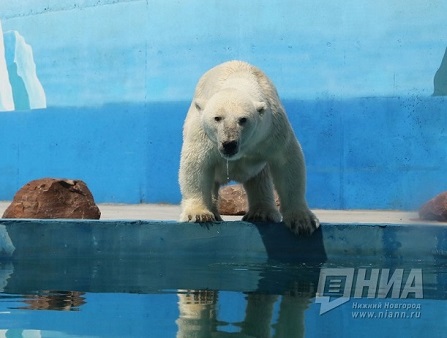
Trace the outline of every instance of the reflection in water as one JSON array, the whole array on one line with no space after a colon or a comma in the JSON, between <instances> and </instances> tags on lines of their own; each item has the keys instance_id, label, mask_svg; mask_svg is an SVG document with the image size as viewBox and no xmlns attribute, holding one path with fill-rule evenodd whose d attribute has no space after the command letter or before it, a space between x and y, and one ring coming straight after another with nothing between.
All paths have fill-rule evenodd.
<instances>
[{"instance_id":1,"label":"reflection in water","mask_svg":"<svg viewBox=\"0 0 447 338\"><path fill-rule=\"evenodd\" d=\"M447 96L447 47L443 58L441 62L441 64L434 77L434 91L433 96Z\"/></svg>"},{"instance_id":2,"label":"reflection in water","mask_svg":"<svg viewBox=\"0 0 447 338\"><path fill-rule=\"evenodd\" d=\"M21 309L38 310L48 310L71 311L79 311L79 307L86 303L84 295L84 292L70 291L42 291L37 295L23 295L24 300L22 301L27 305L19 308Z\"/></svg>"},{"instance_id":3,"label":"reflection in water","mask_svg":"<svg viewBox=\"0 0 447 338\"><path fill-rule=\"evenodd\" d=\"M304 314L310 303L310 299L314 296L314 289L307 286L305 290L295 289L281 296L263 293L250 293L246 294L245 316L242 322L236 324L241 328L239 333L231 333L231 337L282 338L305 337ZM198 337L228 337L230 333L217 330L223 324L218 319L218 291L202 290L179 290L178 297L179 317L176 322L178 327L177 338ZM274 316L275 303L279 306L278 315Z\"/></svg>"},{"instance_id":4,"label":"reflection in water","mask_svg":"<svg viewBox=\"0 0 447 338\"><path fill-rule=\"evenodd\" d=\"M216 332L217 326L216 308L218 297L218 292L206 290L184 291L180 290L178 295L179 299L179 318L176 322L178 326L177 338L198 337L207 337L212 332Z\"/></svg>"}]
</instances>

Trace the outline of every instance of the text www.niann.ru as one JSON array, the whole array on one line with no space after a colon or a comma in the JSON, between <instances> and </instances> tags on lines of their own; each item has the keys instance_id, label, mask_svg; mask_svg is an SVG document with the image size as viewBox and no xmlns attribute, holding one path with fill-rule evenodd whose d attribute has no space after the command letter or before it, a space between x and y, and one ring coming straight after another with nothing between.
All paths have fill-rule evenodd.
<instances>
[{"instance_id":1,"label":"text www.niann.ru","mask_svg":"<svg viewBox=\"0 0 447 338\"><path fill-rule=\"evenodd\" d=\"M409 304L403 303L392 303L384 302L386 303L367 304L357 303L353 303L352 306L353 309L359 310L364 309L369 311L352 311L351 314L353 319L417 319L421 318L421 304L415 303Z\"/></svg>"}]
</instances>

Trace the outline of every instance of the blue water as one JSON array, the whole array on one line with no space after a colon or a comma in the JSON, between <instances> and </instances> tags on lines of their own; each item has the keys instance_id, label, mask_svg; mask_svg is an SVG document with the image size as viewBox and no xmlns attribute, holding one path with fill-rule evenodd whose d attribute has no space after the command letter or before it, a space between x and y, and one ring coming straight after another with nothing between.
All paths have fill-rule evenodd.
<instances>
[{"instance_id":1,"label":"blue water","mask_svg":"<svg viewBox=\"0 0 447 338\"><path fill-rule=\"evenodd\" d=\"M131 262L100 262L89 278L82 274L82 264L73 264L73 271L67 271L67 264L60 263L60 271L56 273L52 266L43 270L36 261L31 264L0 263L0 337L285 337L420 337L426 335L433 337L445 337L447 309L446 295L447 268L441 263L428 265L416 262L398 266L366 264L354 261L337 264L284 263L270 262L261 264L203 263L189 266L189 279L173 278L172 284L179 283L176 288L154 289L154 281L170 274L175 275L176 271L164 272L136 269L132 273ZM216 273L219 277L220 289L190 289L194 285L205 285L214 278ZM253 290L241 283L241 289L237 290L237 279L249 280L257 276ZM124 269L120 278L109 278L109 270ZM323 312L324 296L328 296L330 310ZM350 290L346 299L340 299L349 283ZM346 273L353 272L353 283L347 282ZM344 300L341 304L331 303L338 299ZM388 285L388 289L381 293L380 288ZM178 272L185 275L181 267ZM200 279L194 281L194 274Z\"/></svg>"}]
</instances>

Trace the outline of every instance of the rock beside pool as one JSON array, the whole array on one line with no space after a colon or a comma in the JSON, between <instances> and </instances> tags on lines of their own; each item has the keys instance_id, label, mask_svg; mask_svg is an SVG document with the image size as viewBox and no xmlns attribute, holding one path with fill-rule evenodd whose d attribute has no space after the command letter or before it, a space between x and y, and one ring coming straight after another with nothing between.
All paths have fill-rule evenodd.
<instances>
[{"instance_id":1,"label":"rock beside pool","mask_svg":"<svg viewBox=\"0 0 447 338\"><path fill-rule=\"evenodd\" d=\"M247 213L248 207L248 203L247 196L242 184L235 184L222 187L219 191L219 196L218 207L220 215L243 215ZM279 199L275 191L276 206L279 206Z\"/></svg>"},{"instance_id":2,"label":"rock beside pool","mask_svg":"<svg viewBox=\"0 0 447 338\"><path fill-rule=\"evenodd\" d=\"M222 215L244 215L248 209L248 206L246 193L242 185L238 184L236 185L231 185L220 188L219 193L219 199L218 203L219 213Z\"/></svg>"},{"instance_id":3,"label":"rock beside pool","mask_svg":"<svg viewBox=\"0 0 447 338\"><path fill-rule=\"evenodd\" d=\"M447 222L447 191L436 196L423 205L419 210L419 217L423 220L433 220L438 221Z\"/></svg>"},{"instance_id":4,"label":"rock beside pool","mask_svg":"<svg viewBox=\"0 0 447 338\"><path fill-rule=\"evenodd\" d=\"M12 202L3 214L3 218L22 218L45 219L67 218L74 219L99 219L101 214L99 209L95 203L93 196L85 183L80 180L62 179L44 178L29 182L16 193Z\"/></svg>"}]
</instances>

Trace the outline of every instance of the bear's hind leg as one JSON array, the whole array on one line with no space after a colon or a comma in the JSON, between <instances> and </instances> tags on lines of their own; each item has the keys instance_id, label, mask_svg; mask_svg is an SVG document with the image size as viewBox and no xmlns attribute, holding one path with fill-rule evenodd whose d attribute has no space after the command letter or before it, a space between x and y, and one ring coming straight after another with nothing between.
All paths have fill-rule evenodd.
<instances>
[{"instance_id":1,"label":"bear's hind leg","mask_svg":"<svg viewBox=\"0 0 447 338\"><path fill-rule=\"evenodd\" d=\"M270 175L268 165L266 165L259 173L247 181L243 183L245 189L247 194L249 207L247 213L243 218L244 221L260 221L281 222L281 216L276 206L273 191L273 184Z\"/></svg>"}]
</instances>

